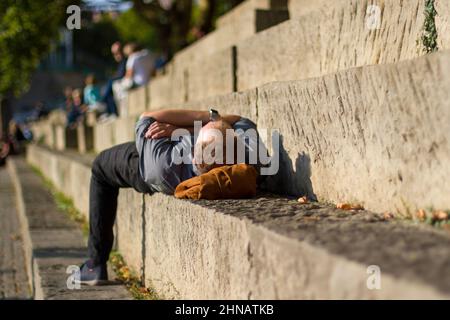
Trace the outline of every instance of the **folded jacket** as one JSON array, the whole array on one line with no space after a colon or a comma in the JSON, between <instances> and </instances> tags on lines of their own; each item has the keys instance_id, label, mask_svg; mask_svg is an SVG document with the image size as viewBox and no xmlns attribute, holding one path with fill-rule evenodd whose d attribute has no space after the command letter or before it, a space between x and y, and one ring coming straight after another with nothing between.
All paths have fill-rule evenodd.
<instances>
[{"instance_id":1,"label":"folded jacket","mask_svg":"<svg viewBox=\"0 0 450 320\"><path fill-rule=\"evenodd\" d=\"M245 164L236 164L215 168L206 173L184 181L177 186L175 192L175 197L181 199L207 199L211 200L218 199L230 199L249 198L256 195L257 177L258 173L253 166Z\"/></svg>"}]
</instances>

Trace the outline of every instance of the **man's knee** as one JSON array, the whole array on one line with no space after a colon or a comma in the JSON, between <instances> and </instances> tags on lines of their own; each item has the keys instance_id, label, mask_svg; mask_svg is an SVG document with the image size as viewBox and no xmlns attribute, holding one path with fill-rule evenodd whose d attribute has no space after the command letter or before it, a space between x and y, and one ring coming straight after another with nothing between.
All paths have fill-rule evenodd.
<instances>
[{"instance_id":1,"label":"man's knee","mask_svg":"<svg viewBox=\"0 0 450 320\"><path fill-rule=\"evenodd\" d=\"M94 160L92 164L92 170L91 168L92 175L98 178L98 177L102 176L105 169L106 164L108 157L109 159L109 154L111 151L111 149L106 149L99 153Z\"/></svg>"},{"instance_id":2,"label":"man's knee","mask_svg":"<svg viewBox=\"0 0 450 320\"><path fill-rule=\"evenodd\" d=\"M102 170L102 160L100 156L102 154L99 154L94 160L92 164L91 172L93 176L94 176L98 177Z\"/></svg>"}]
</instances>

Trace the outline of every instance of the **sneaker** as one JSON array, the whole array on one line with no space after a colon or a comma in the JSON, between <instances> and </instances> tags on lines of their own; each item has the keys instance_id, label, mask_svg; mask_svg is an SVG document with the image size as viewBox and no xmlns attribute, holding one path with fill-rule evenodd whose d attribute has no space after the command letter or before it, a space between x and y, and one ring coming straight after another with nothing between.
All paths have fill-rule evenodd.
<instances>
[{"instance_id":1,"label":"sneaker","mask_svg":"<svg viewBox=\"0 0 450 320\"><path fill-rule=\"evenodd\" d=\"M107 268L106 264L94 265L93 260L88 260L80 266L80 279L78 283L92 286L105 284L108 281Z\"/></svg>"}]
</instances>

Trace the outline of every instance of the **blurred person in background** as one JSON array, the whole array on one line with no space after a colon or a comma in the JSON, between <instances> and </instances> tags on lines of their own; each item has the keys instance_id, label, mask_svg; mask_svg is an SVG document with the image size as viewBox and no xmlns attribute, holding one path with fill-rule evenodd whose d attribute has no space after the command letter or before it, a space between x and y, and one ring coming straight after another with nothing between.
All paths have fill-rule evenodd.
<instances>
[{"instance_id":1,"label":"blurred person in background","mask_svg":"<svg viewBox=\"0 0 450 320\"><path fill-rule=\"evenodd\" d=\"M82 94L82 90L80 89L74 89L71 96L72 100L72 102L68 110L67 111L67 127L74 129L84 114L85 110L85 108L83 105Z\"/></svg>"},{"instance_id":2,"label":"blurred person in background","mask_svg":"<svg viewBox=\"0 0 450 320\"><path fill-rule=\"evenodd\" d=\"M94 75L93 74L89 74L85 79L85 86L83 90L83 99L85 104L86 104L88 111L94 111L103 112L105 109L105 105L99 100L101 100L100 91L97 85L96 84L96 80Z\"/></svg>"},{"instance_id":3,"label":"blurred person in background","mask_svg":"<svg viewBox=\"0 0 450 320\"><path fill-rule=\"evenodd\" d=\"M113 87L113 82L121 79L125 76L127 60L123 53L121 43L118 41L111 46L111 52L114 58L117 63L117 69L115 74L108 81L105 87L105 89L101 102L106 103L106 116L114 117L118 116L117 106L114 98ZM104 120L106 117L101 117L100 121Z\"/></svg>"},{"instance_id":4,"label":"blurred person in background","mask_svg":"<svg viewBox=\"0 0 450 320\"><path fill-rule=\"evenodd\" d=\"M143 48L135 43L128 43L124 48L124 53L127 58L126 69L125 76L120 80L114 82L113 85L114 97L119 100L122 99L128 90L145 85L150 79L151 75L154 71L155 66L155 62L149 50ZM127 115L127 110L121 110L121 114L125 116Z\"/></svg>"}]
</instances>

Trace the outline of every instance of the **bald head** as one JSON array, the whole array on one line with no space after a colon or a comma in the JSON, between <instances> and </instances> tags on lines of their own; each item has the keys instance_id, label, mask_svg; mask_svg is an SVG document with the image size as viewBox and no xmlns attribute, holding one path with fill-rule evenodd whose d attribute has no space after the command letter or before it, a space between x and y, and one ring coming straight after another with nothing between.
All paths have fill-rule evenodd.
<instances>
[{"instance_id":1,"label":"bald head","mask_svg":"<svg viewBox=\"0 0 450 320\"><path fill-rule=\"evenodd\" d=\"M227 146L227 134L234 139L233 127L227 122L222 120L210 122L201 128L194 149L194 158L193 160L194 164L200 173L204 173L214 168L226 164Z\"/></svg>"}]
</instances>

